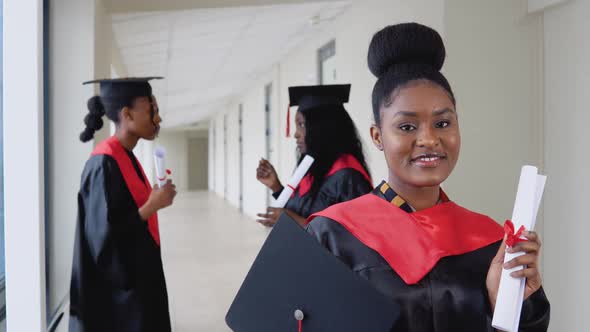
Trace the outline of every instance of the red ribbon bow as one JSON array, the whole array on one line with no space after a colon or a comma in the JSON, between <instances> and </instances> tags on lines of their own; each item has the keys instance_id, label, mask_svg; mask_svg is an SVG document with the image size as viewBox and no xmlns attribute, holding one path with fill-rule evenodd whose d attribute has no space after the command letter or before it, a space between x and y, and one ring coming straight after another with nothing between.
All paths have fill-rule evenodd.
<instances>
[{"instance_id":1,"label":"red ribbon bow","mask_svg":"<svg viewBox=\"0 0 590 332\"><path fill-rule=\"evenodd\" d=\"M515 245L520 242L525 242L528 241L520 238L525 230L525 229L524 225L521 225L521 226L515 234L515 232L514 225L511 220L506 220L504 226L504 231L507 237L506 238L506 243L509 247L513 247Z\"/></svg>"}]
</instances>

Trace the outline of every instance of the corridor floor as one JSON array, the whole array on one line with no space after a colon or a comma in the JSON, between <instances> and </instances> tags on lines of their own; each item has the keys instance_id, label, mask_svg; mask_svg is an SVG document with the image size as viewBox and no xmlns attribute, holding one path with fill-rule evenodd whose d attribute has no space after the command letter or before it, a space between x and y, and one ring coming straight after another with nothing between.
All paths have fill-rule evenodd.
<instances>
[{"instance_id":1,"label":"corridor floor","mask_svg":"<svg viewBox=\"0 0 590 332\"><path fill-rule=\"evenodd\" d=\"M252 219L243 215L235 208L213 193L205 192L187 192L178 194L173 206L160 212L160 228L163 259L170 301L170 312L174 332L206 331L208 332L230 331L224 320L227 311L248 270L268 233L266 229Z\"/></svg>"}]
</instances>

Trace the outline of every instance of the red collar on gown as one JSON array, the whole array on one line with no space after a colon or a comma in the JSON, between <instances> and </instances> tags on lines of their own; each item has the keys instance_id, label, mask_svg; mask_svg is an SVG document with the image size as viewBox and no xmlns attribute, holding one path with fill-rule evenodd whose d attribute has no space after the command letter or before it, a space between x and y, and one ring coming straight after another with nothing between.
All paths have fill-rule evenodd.
<instances>
[{"instance_id":1,"label":"red collar on gown","mask_svg":"<svg viewBox=\"0 0 590 332\"><path fill-rule=\"evenodd\" d=\"M427 209L411 213L406 212L374 194L370 193L353 200L332 206L325 210L309 217L308 222L318 216L327 217L339 223L364 244L379 253L399 276L409 285L416 284L430 272L441 258L470 252L484 247L502 239L504 235L503 228L488 217L468 210L450 201L444 202Z\"/></svg>"},{"instance_id":2,"label":"red collar on gown","mask_svg":"<svg viewBox=\"0 0 590 332\"><path fill-rule=\"evenodd\" d=\"M361 173L372 187L372 180L368 173L362 165L353 155L349 154L344 154L337 159L330 170L326 175L326 178L336 173L341 170L346 169L353 169ZM311 189L313 182L313 177L308 173L301 181L297 189L300 196L301 197L305 196Z\"/></svg>"},{"instance_id":3,"label":"red collar on gown","mask_svg":"<svg viewBox=\"0 0 590 332\"><path fill-rule=\"evenodd\" d=\"M117 163L129 190L138 208L144 205L147 201L152 190L150 183L140 163L138 162L139 167L144 178L147 183L145 183L140 179L132 162L124 148L116 137L113 136L98 144L91 155L107 155L113 157ZM148 228L151 235L158 246L160 245L160 241L157 212L148 218Z\"/></svg>"}]
</instances>

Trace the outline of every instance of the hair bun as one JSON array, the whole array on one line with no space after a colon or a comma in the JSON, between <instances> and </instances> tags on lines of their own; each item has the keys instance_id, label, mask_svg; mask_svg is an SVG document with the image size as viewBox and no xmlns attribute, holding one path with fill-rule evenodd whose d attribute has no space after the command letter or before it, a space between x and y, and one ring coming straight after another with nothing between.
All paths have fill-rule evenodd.
<instances>
[{"instance_id":1,"label":"hair bun","mask_svg":"<svg viewBox=\"0 0 590 332\"><path fill-rule=\"evenodd\" d=\"M90 113L85 116L84 121L84 125L85 123L86 127L91 128L95 130L99 130L103 127L104 123L101 117L95 114Z\"/></svg>"},{"instance_id":2,"label":"hair bun","mask_svg":"<svg viewBox=\"0 0 590 332\"><path fill-rule=\"evenodd\" d=\"M100 97L98 96L93 96L88 100L87 105L88 109L90 113L99 117L100 117L104 116L105 112L104 105L103 105Z\"/></svg>"},{"instance_id":3,"label":"hair bun","mask_svg":"<svg viewBox=\"0 0 590 332\"><path fill-rule=\"evenodd\" d=\"M441 36L432 28L416 23L403 23L386 27L375 34L372 39L369 47L368 56L368 65L370 70L375 76L380 77L394 65L413 64L430 66L438 71L442 68L445 57L445 48Z\"/></svg>"},{"instance_id":4,"label":"hair bun","mask_svg":"<svg viewBox=\"0 0 590 332\"><path fill-rule=\"evenodd\" d=\"M81 132L81 133L79 137L82 142L87 142L93 139L94 137L95 130L91 128L87 127Z\"/></svg>"},{"instance_id":5,"label":"hair bun","mask_svg":"<svg viewBox=\"0 0 590 332\"><path fill-rule=\"evenodd\" d=\"M88 105L89 112L84 118L85 129L83 131L80 135L80 139L83 143L89 141L94 137L94 133L102 128L104 124L102 118L105 114L105 110L99 96L94 96L88 100L87 107Z\"/></svg>"}]
</instances>

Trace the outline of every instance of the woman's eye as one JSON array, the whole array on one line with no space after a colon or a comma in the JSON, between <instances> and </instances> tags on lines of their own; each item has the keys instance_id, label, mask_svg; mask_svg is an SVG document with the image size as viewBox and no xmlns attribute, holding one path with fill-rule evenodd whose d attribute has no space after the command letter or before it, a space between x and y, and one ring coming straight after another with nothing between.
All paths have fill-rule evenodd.
<instances>
[{"instance_id":1,"label":"woman's eye","mask_svg":"<svg viewBox=\"0 0 590 332\"><path fill-rule=\"evenodd\" d=\"M449 126L450 125L450 121L446 120L442 120L444 121L440 121L436 123L435 127L438 128L445 128Z\"/></svg>"},{"instance_id":2,"label":"woman's eye","mask_svg":"<svg viewBox=\"0 0 590 332\"><path fill-rule=\"evenodd\" d=\"M404 125L400 125L399 128L403 131L412 131L416 129L417 128L413 125L409 124L402 124Z\"/></svg>"}]
</instances>

